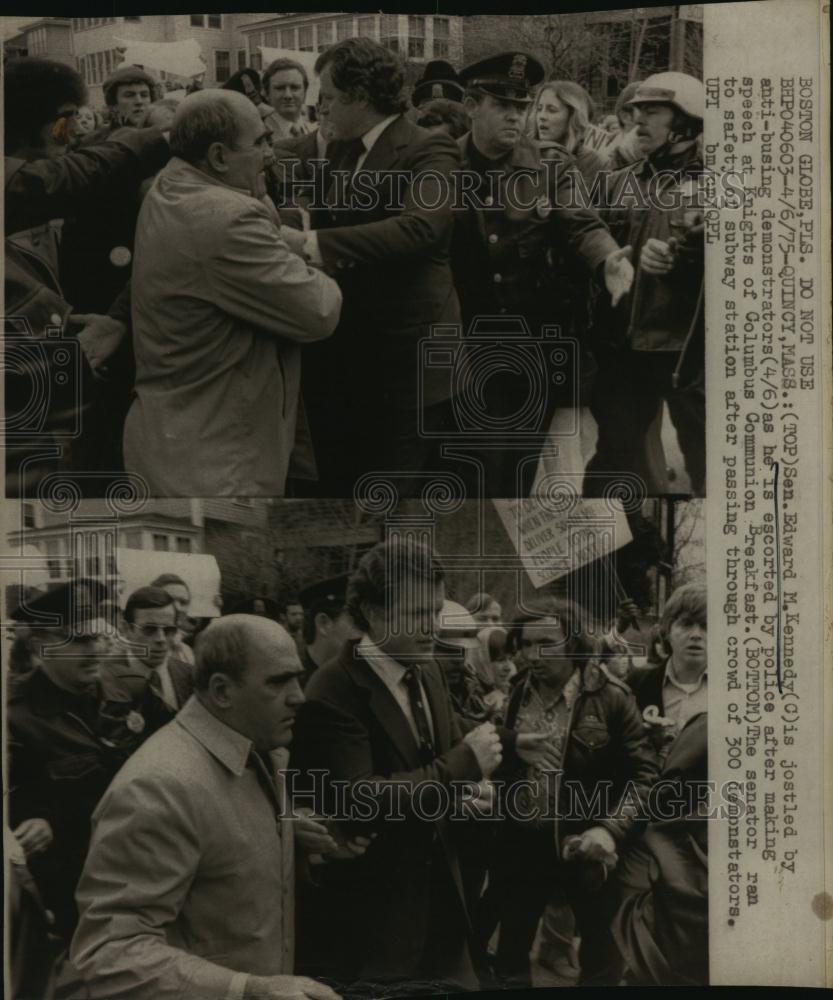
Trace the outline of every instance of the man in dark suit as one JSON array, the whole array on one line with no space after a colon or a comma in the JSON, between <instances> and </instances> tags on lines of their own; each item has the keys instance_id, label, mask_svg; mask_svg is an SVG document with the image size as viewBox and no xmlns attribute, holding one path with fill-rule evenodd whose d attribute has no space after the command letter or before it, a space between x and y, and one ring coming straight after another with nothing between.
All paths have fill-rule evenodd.
<instances>
[{"instance_id":1,"label":"man in dark suit","mask_svg":"<svg viewBox=\"0 0 833 1000\"><path fill-rule=\"evenodd\" d=\"M298 939L307 952L298 956L299 968L332 979L341 991L359 997L380 986L409 983L409 990L431 993L477 988L468 947L470 925L448 803L456 803L457 782L477 783L488 776L501 759L500 737L491 722L471 728L465 737L450 704L447 682L433 658L433 627L444 600L443 572L428 548L395 540L379 544L362 558L348 588L348 609L365 635L347 643L338 659L318 669L311 677L296 728L292 765L309 777L310 770L325 769L329 777L315 789L321 812L345 820L345 829L378 835L364 856L348 864L328 866L321 874L320 897L308 929L299 927ZM342 800L337 810L333 796L341 782Z\"/></svg>"},{"instance_id":2,"label":"man in dark suit","mask_svg":"<svg viewBox=\"0 0 833 1000\"><path fill-rule=\"evenodd\" d=\"M125 607L122 637L129 645L126 658L107 661L101 672L109 681L132 696L141 696L149 687L174 712L178 711L194 691L193 665L177 659L171 652L178 633L177 610L174 598L160 587L142 587L131 594Z\"/></svg>"},{"instance_id":3,"label":"man in dark suit","mask_svg":"<svg viewBox=\"0 0 833 1000\"><path fill-rule=\"evenodd\" d=\"M322 184L325 204L310 211L311 232L283 231L292 249L338 276L344 299L339 326L328 344L305 349L303 383L322 489L329 495L351 495L356 477L372 469L421 471L434 464L434 438L420 433L420 421L435 434L441 434L449 421L452 366L427 366L420 377L420 341L428 336L432 324L458 324L460 316L448 259L452 224L450 174L459 163L459 152L450 136L420 128L407 117L403 65L396 55L368 38L353 38L328 48L319 58L321 123L335 134L328 147L329 169Z\"/></svg>"}]
</instances>

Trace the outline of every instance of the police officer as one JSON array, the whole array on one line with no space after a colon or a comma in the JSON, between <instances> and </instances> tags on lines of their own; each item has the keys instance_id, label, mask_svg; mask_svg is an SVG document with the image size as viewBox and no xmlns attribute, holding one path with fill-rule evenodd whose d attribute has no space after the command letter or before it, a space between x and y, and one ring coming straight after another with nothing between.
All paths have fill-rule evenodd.
<instances>
[{"instance_id":1,"label":"police officer","mask_svg":"<svg viewBox=\"0 0 833 1000\"><path fill-rule=\"evenodd\" d=\"M627 105L635 109L636 133L644 158L613 175L607 191L609 209L603 213L616 239L632 246L636 274L633 287L615 310L600 301L595 321L595 351L600 368L592 408L600 430L595 454L588 466L584 494L597 495L623 472L641 474L650 494L668 492L664 466L646 460L646 439L664 401L677 434L693 495L705 495L704 312L704 226L699 194L704 169L698 139L702 132L705 99L703 83L687 74L670 72L653 75L640 84Z\"/></svg>"},{"instance_id":2,"label":"police officer","mask_svg":"<svg viewBox=\"0 0 833 1000\"><path fill-rule=\"evenodd\" d=\"M358 638L359 634L346 607L347 573L309 585L300 593L299 600L304 609L303 637L304 645L301 658L305 673L301 683L304 687L313 672L340 655L344 646L349 639Z\"/></svg>"},{"instance_id":3,"label":"police officer","mask_svg":"<svg viewBox=\"0 0 833 1000\"><path fill-rule=\"evenodd\" d=\"M486 495L513 496L530 493L538 459L556 406L573 406L577 377L559 343L542 340L542 326L563 325L564 310L558 301L558 285L569 282L568 276L552 274L551 250L562 247L602 282L616 299L628 288L633 273L625 250L619 248L595 210L574 206L575 183L569 159L545 165L534 142L523 133L532 88L544 79L544 67L530 55L511 51L485 59L463 69L459 76L466 89L465 106L471 118L472 130L458 141L462 154L465 192L458 186L452 264L467 335L468 374L467 384L472 423L482 418L473 438L482 430L483 447L474 449L484 466ZM470 325L476 317L482 318L475 329Z\"/></svg>"},{"instance_id":4,"label":"police officer","mask_svg":"<svg viewBox=\"0 0 833 1000\"><path fill-rule=\"evenodd\" d=\"M464 98L465 91L453 66L445 60L432 60L427 63L421 76L414 85L411 97L411 101L414 107L418 109L429 101L440 99L461 103Z\"/></svg>"},{"instance_id":5,"label":"police officer","mask_svg":"<svg viewBox=\"0 0 833 1000\"><path fill-rule=\"evenodd\" d=\"M55 914L55 932L68 943L78 918L73 894L88 850L91 814L116 771L145 738L170 720L173 713L150 690L131 702L123 693L109 690L99 677L105 650L102 640L106 625L98 616L104 588L94 580L78 580L66 584L17 609L14 618L29 625L33 636L33 669L11 684L8 709L9 794L9 823L21 845L46 906Z\"/></svg>"}]
</instances>

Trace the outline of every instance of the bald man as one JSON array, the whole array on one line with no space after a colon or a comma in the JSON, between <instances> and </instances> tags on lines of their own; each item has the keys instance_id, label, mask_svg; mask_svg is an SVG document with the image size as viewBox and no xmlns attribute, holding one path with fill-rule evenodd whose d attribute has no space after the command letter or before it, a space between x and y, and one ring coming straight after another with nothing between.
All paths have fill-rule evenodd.
<instances>
[{"instance_id":1,"label":"bald man","mask_svg":"<svg viewBox=\"0 0 833 1000\"><path fill-rule=\"evenodd\" d=\"M259 616L232 615L214 622L200 635L196 647L196 691L174 720L152 737L118 774L95 812L92 844L77 895L81 915L71 954L94 999L130 996L132 1000L172 1000L176 998L267 1000L334 1000L337 994L314 980L291 975L293 956L293 833L286 813L280 771L285 765L294 717L304 699L299 682L303 672L294 641L280 624Z\"/></svg>"},{"instance_id":2,"label":"bald man","mask_svg":"<svg viewBox=\"0 0 833 1000\"><path fill-rule=\"evenodd\" d=\"M299 427L300 345L327 338L334 330L340 314L341 294L336 283L290 250L281 235L278 213L266 193L264 170L272 158L269 134L255 106L242 93L209 89L184 98L176 111L170 135L171 157L144 200L137 224L132 286L132 313L136 370L135 392L124 431L125 468L146 478L153 496L284 495L291 455L300 466L312 467L312 461L295 442L309 439L304 426Z\"/></svg>"}]
</instances>

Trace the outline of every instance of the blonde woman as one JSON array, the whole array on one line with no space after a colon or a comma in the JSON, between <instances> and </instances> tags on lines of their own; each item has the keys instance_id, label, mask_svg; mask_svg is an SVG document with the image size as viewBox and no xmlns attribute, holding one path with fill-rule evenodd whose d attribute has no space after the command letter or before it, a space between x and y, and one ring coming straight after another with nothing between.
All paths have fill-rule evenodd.
<instances>
[{"instance_id":1,"label":"blonde woman","mask_svg":"<svg viewBox=\"0 0 833 1000\"><path fill-rule=\"evenodd\" d=\"M589 94L580 85L570 81L547 81L539 90L530 121L533 138L537 140L544 156L549 148L560 147L572 156L579 171L589 187L601 169L605 169L605 160L599 153L584 144L584 137L593 116L593 103Z\"/></svg>"}]
</instances>

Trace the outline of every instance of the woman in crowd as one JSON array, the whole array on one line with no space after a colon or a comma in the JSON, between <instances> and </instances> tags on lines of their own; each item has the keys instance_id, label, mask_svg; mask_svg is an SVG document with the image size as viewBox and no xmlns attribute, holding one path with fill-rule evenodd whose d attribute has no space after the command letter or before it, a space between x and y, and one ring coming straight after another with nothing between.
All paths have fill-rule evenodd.
<instances>
[{"instance_id":1,"label":"woman in crowd","mask_svg":"<svg viewBox=\"0 0 833 1000\"><path fill-rule=\"evenodd\" d=\"M593 103L589 94L579 84L564 80L546 82L539 91L531 120L532 133L540 148L543 156L550 158L552 147L559 147L570 153L589 190L598 173L605 168L605 160L599 153L585 144L584 138L593 116Z\"/></svg>"}]
</instances>

